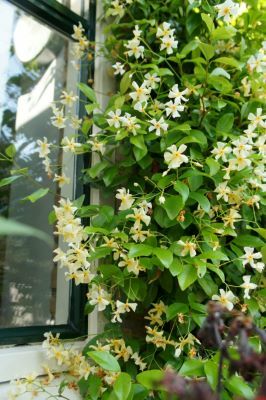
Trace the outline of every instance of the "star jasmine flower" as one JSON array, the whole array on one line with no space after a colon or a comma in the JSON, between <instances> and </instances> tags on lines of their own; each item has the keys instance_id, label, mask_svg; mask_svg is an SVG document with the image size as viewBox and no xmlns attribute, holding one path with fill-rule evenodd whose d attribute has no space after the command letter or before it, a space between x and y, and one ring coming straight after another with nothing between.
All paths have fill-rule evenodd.
<instances>
[{"instance_id":1,"label":"star jasmine flower","mask_svg":"<svg viewBox=\"0 0 266 400\"><path fill-rule=\"evenodd\" d=\"M175 103L181 104L182 101L186 102L189 100L183 96L189 93L189 91L190 90L186 89L180 92L178 84L175 84L171 89L169 93L168 97L171 98L175 99Z\"/></svg>"},{"instance_id":2,"label":"star jasmine flower","mask_svg":"<svg viewBox=\"0 0 266 400\"><path fill-rule=\"evenodd\" d=\"M164 154L164 159L167 164L169 169L174 169L178 168L184 163L188 163L189 160L187 156L183 154L186 150L187 146L183 144L177 149L177 145L173 145L167 148L167 150Z\"/></svg>"},{"instance_id":3,"label":"star jasmine flower","mask_svg":"<svg viewBox=\"0 0 266 400\"><path fill-rule=\"evenodd\" d=\"M140 29L139 31L139 26L137 25L135 25L135 29L133 30L133 34L135 38L139 38L141 35L142 31Z\"/></svg>"},{"instance_id":4,"label":"star jasmine flower","mask_svg":"<svg viewBox=\"0 0 266 400\"><path fill-rule=\"evenodd\" d=\"M78 98L78 96L74 95L73 91L72 91L68 93L66 91L62 91L62 95L60 96L61 100L61 103L68 106L69 107L71 107Z\"/></svg>"},{"instance_id":5,"label":"star jasmine flower","mask_svg":"<svg viewBox=\"0 0 266 400\"><path fill-rule=\"evenodd\" d=\"M140 40L136 38L133 39L128 41L128 43L124 46L129 50L124 53L129 56L133 56L137 59L145 57L144 56L144 46L141 46L140 44Z\"/></svg>"},{"instance_id":6,"label":"star jasmine flower","mask_svg":"<svg viewBox=\"0 0 266 400\"><path fill-rule=\"evenodd\" d=\"M132 195L132 194L129 193L129 190L124 189L126 188L122 188L117 190L117 192L118 192L115 197L120 200L121 200L121 203L119 207L119 210L125 210L130 209L134 202L135 201Z\"/></svg>"},{"instance_id":7,"label":"star jasmine flower","mask_svg":"<svg viewBox=\"0 0 266 400\"><path fill-rule=\"evenodd\" d=\"M107 119L107 123L112 127L119 128L120 126L121 118L122 120L121 114L121 110L119 109L118 108L115 112L111 111L107 114L110 118Z\"/></svg>"},{"instance_id":8,"label":"star jasmine flower","mask_svg":"<svg viewBox=\"0 0 266 400\"><path fill-rule=\"evenodd\" d=\"M217 197L217 201L218 200L222 198L224 201L228 202L228 194L232 193L231 192L231 189L227 186L227 182L224 182L220 183L214 191L214 192L218 193L216 197Z\"/></svg>"},{"instance_id":9,"label":"star jasmine flower","mask_svg":"<svg viewBox=\"0 0 266 400\"><path fill-rule=\"evenodd\" d=\"M228 225L233 229L235 228L234 223L238 222L242 217L241 216L235 209L231 208L227 214L222 218L225 226L229 226Z\"/></svg>"},{"instance_id":10,"label":"star jasmine flower","mask_svg":"<svg viewBox=\"0 0 266 400\"><path fill-rule=\"evenodd\" d=\"M67 118L63 116L65 115L64 114L63 109L60 110L55 108L53 109L54 115L55 116L51 117L52 126L53 125L59 129L65 128L66 126L65 121L66 123Z\"/></svg>"},{"instance_id":11,"label":"star jasmine flower","mask_svg":"<svg viewBox=\"0 0 266 400\"><path fill-rule=\"evenodd\" d=\"M251 275L246 275L244 276L243 277L243 283L239 286L242 287L244 290L244 298L250 299L249 291L257 288L257 285L251 282L250 283Z\"/></svg>"},{"instance_id":12,"label":"star jasmine flower","mask_svg":"<svg viewBox=\"0 0 266 400\"><path fill-rule=\"evenodd\" d=\"M227 160L227 154L230 154L232 150L230 146L227 146L227 144L222 142L217 142L216 147L210 152L213 154L214 154L216 160L220 159L221 157L224 162L228 161Z\"/></svg>"},{"instance_id":13,"label":"star jasmine flower","mask_svg":"<svg viewBox=\"0 0 266 400\"><path fill-rule=\"evenodd\" d=\"M218 11L217 19L222 18L223 18L224 22L229 23L230 23L233 17L237 17L239 12L239 4L235 3L231 0L226 0L225 2L217 5L215 7Z\"/></svg>"},{"instance_id":14,"label":"star jasmine flower","mask_svg":"<svg viewBox=\"0 0 266 400\"><path fill-rule=\"evenodd\" d=\"M170 24L166 22L163 22L162 26L157 28L157 31L156 36L159 37L168 37L173 35L174 33L174 29L170 29Z\"/></svg>"},{"instance_id":15,"label":"star jasmine flower","mask_svg":"<svg viewBox=\"0 0 266 400\"><path fill-rule=\"evenodd\" d=\"M151 218L150 216L146 215L145 210L141 208L133 208L133 210L134 214L127 215L126 217L128 218L132 218L135 220L134 227L135 229L141 227L141 222L148 226L150 224Z\"/></svg>"},{"instance_id":16,"label":"star jasmine flower","mask_svg":"<svg viewBox=\"0 0 266 400\"><path fill-rule=\"evenodd\" d=\"M262 115L262 108L258 108L256 111L256 114L250 113L248 115L248 120L252 122L250 124L252 128L263 127L261 128L266 128L266 122L263 121L266 119L266 115Z\"/></svg>"},{"instance_id":17,"label":"star jasmine flower","mask_svg":"<svg viewBox=\"0 0 266 400\"><path fill-rule=\"evenodd\" d=\"M63 138L61 144L64 151L66 152L70 151L74 153L76 152L76 150L82 146L81 143L75 142L75 140L74 138L68 139L70 138L67 137Z\"/></svg>"},{"instance_id":18,"label":"star jasmine flower","mask_svg":"<svg viewBox=\"0 0 266 400\"><path fill-rule=\"evenodd\" d=\"M144 84L152 89L156 89L156 86L157 88L159 81L160 83L160 78L158 77L156 73L152 74L148 73L144 75L145 79Z\"/></svg>"},{"instance_id":19,"label":"star jasmine flower","mask_svg":"<svg viewBox=\"0 0 266 400\"><path fill-rule=\"evenodd\" d=\"M116 62L113 66L112 64L112 68L114 69L114 75L120 75L118 74L123 75L125 72L124 65L120 62Z\"/></svg>"},{"instance_id":20,"label":"star jasmine flower","mask_svg":"<svg viewBox=\"0 0 266 400\"><path fill-rule=\"evenodd\" d=\"M182 251L181 252L181 256L186 256L189 252L190 257L192 257L196 256L196 244L190 241L185 241L179 240L177 243L183 247Z\"/></svg>"},{"instance_id":21,"label":"star jasmine flower","mask_svg":"<svg viewBox=\"0 0 266 400\"><path fill-rule=\"evenodd\" d=\"M178 44L178 41L173 38L175 37L169 36L164 36L161 40L160 50L162 50L166 49L166 53L169 55L173 54L173 49L176 49Z\"/></svg>"},{"instance_id":22,"label":"star jasmine flower","mask_svg":"<svg viewBox=\"0 0 266 400\"><path fill-rule=\"evenodd\" d=\"M158 136L162 135L161 134L161 131L166 132L168 127L168 124L165 122L163 117L162 116L158 122L156 119L154 119L150 120L151 125L148 130L151 132L155 130L155 134Z\"/></svg>"},{"instance_id":23,"label":"star jasmine flower","mask_svg":"<svg viewBox=\"0 0 266 400\"><path fill-rule=\"evenodd\" d=\"M181 106L179 102L177 102L170 101L165 104L166 108L165 109L167 117L170 115L174 118L180 117L179 111L183 111L184 110L184 106L182 104Z\"/></svg>"},{"instance_id":24,"label":"star jasmine flower","mask_svg":"<svg viewBox=\"0 0 266 400\"><path fill-rule=\"evenodd\" d=\"M105 151L105 144L103 142L99 142L96 138L93 140L88 140L87 143L91 145L91 151L99 152L100 153L103 155Z\"/></svg>"},{"instance_id":25,"label":"star jasmine flower","mask_svg":"<svg viewBox=\"0 0 266 400\"><path fill-rule=\"evenodd\" d=\"M132 84L132 85L135 90L134 92L129 93L129 95L132 99L133 101L137 101L142 102L146 101L150 93L150 89L145 86L145 83L143 83L140 87L134 80Z\"/></svg>"},{"instance_id":26,"label":"star jasmine flower","mask_svg":"<svg viewBox=\"0 0 266 400\"><path fill-rule=\"evenodd\" d=\"M242 260L244 268L247 264L248 264L253 267L255 263L254 260L257 260L262 258L262 253L260 252L254 253L255 249L251 247L244 247L245 254L240 257L243 261Z\"/></svg>"},{"instance_id":27,"label":"star jasmine flower","mask_svg":"<svg viewBox=\"0 0 266 400\"><path fill-rule=\"evenodd\" d=\"M46 157L50 152L50 148L52 145L52 144L47 142L47 138L45 137L44 136L43 140L37 140L37 143L39 147L38 151L39 153L39 157L42 158L46 158Z\"/></svg>"},{"instance_id":28,"label":"star jasmine flower","mask_svg":"<svg viewBox=\"0 0 266 400\"><path fill-rule=\"evenodd\" d=\"M225 292L222 288L218 291L220 292L220 296L218 295L214 295L212 296L212 300L217 301L226 308L230 311L233 309L236 298L234 294L230 291Z\"/></svg>"}]
</instances>

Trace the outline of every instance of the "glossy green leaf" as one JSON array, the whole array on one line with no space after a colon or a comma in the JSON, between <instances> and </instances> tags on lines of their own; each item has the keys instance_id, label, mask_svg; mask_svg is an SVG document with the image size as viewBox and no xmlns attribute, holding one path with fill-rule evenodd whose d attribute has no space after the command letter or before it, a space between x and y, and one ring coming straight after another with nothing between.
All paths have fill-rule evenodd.
<instances>
[{"instance_id":1,"label":"glossy green leaf","mask_svg":"<svg viewBox=\"0 0 266 400\"><path fill-rule=\"evenodd\" d=\"M89 358L90 358L97 364L105 370L111 371L114 372L120 372L120 366L116 358L109 353L105 351L90 351L86 353Z\"/></svg>"},{"instance_id":2,"label":"glossy green leaf","mask_svg":"<svg viewBox=\"0 0 266 400\"><path fill-rule=\"evenodd\" d=\"M93 89L84 83L79 83L78 86L81 92L93 103L97 103L97 99L95 93Z\"/></svg>"},{"instance_id":3,"label":"glossy green leaf","mask_svg":"<svg viewBox=\"0 0 266 400\"><path fill-rule=\"evenodd\" d=\"M212 19L209 15L202 13L201 16L202 19L205 23L210 33L215 29L214 24Z\"/></svg>"},{"instance_id":4,"label":"glossy green leaf","mask_svg":"<svg viewBox=\"0 0 266 400\"><path fill-rule=\"evenodd\" d=\"M203 376L204 372L204 364L202 360L195 359L191 359L184 362L184 363L179 371L179 374L183 376L193 376L197 377L199 376Z\"/></svg>"},{"instance_id":5,"label":"glossy green leaf","mask_svg":"<svg viewBox=\"0 0 266 400\"><path fill-rule=\"evenodd\" d=\"M145 256L149 256L152 254L153 250L153 249L151 246L142 244L134 244L130 246L128 256L130 258Z\"/></svg>"},{"instance_id":6,"label":"glossy green leaf","mask_svg":"<svg viewBox=\"0 0 266 400\"><path fill-rule=\"evenodd\" d=\"M157 384L162 381L164 375L164 371L160 370L150 370L139 373L136 377L136 380L143 386L148 389L152 389L159 385Z\"/></svg>"},{"instance_id":7,"label":"glossy green leaf","mask_svg":"<svg viewBox=\"0 0 266 400\"><path fill-rule=\"evenodd\" d=\"M179 213L182 209L184 205L183 201L181 196L167 196L166 199L165 203L162 206L165 210L168 216L171 220L175 219L178 215Z\"/></svg>"},{"instance_id":8,"label":"glossy green leaf","mask_svg":"<svg viewBox=\"0 0 266 400\"><path fill-rule=\"evenodd\" d=\"M122 372L118 377L115 382L113 386L113 389L116 396L118 400L127 400L128 397L131 390L131 385L132 385L131 381L131 377L129 374Z\"/></svg>"},{"instance_id":9,"label":"glossy green leaf","mask_svg":"<svg viewBox=\"0 0 266 400\"><path fill-rule=\"evenodd\" d=\"M189 197L198 202L200 206L204 211L208 213L210 210L210 203L206 196L201 193L197 192L191 192Z\"/></svg>"},{"instance_id":10,"label":"glossy green leaf","mask_svg":"<svg viewBox=\"0 0 266 400\"><path fill-rule=\"evenodd\" d=\"M197 270L194 266L190 265L184 265L183 270L178 276L178 282L181 289L183 291L185 290L190 286L198 279Z\"/></svg>"},{"instance_id":11,"label":"glossy green leaf","mask_svg":"<svg viewBox=\"0 0 266 400\"><path fill-rule=\"evenodd\" d=\"M171 251L167 249L161 248L155 248L153 251L153 253L161 262L164 266L165 268L169 268L173 261L173 255Z\"/></svg>"},{"instance_id":12,"label":"glossy green leaf","mask_svg":"<svg viewBox=\"0 0 266 400\"><path fill-rule=\"evenodd\" d=\"M1 179L0 182L0 188L2 187L10 184L22 176L20 175L15 175L5 178Z\"/></svg>"},{"instance_id":13,"label":"glossy green leaf","mask_svg":"<svg viewBox=\"0 0 266 400\"><path fill-rule=\"evenodd\" d=\"M31 194L23 198L22 200L28 200L32 203L34 203L38 200L45 196L49 192L49 188L41 188Z\"/></svg>"},{"instance_id":14,"label":"glossy green leaf","mask_svg":"<svg viewBox=\"0 0 266 400\"><path fill-rule=\"evenodd\" d=\"M184 204L186 201L189 196L189 187L184 183L180 181L176 181L174 185L174 190L178 192L182 197L183 201Z\"/></svg>"},{"instance_id":15,"label":"glossy green leaf","mask_svg":"<svg viewBox=\"0 0 266 400\"><path fill-rule=\"evenodd\" d=\"M167 307L166 313L166 317L167 321L171 320L177 317L179 313L187 314L189 312L189 308L187 304L181 303L174 303Z\"/></svg>"}]
</instances>

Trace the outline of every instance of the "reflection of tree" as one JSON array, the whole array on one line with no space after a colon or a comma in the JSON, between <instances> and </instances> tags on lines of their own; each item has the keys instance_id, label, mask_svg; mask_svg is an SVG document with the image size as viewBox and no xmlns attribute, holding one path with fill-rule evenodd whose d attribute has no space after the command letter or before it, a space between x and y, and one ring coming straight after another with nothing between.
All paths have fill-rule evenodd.
<instances>
[{"instance_id":1,"label":"reflection of tree","mask_svg":"<svg viewBox=\"0 0 266 400\"><path fill-rule=\"evenodd\" d=\"M1 105L2 115L0 138L0 153L5 153L6 148L13 142L17 151L13 162L1 161L0 178L10 176L11 169L27 168L32 181L22 178L13 183L0 189L0 213L8 217L12 217L52 234L52 227L48 225L47 217L54 200L53 194L49 194L43 199L34 204L22 202L21 199L37 189L33 181L39 182L43 186L51 186L37 153L34 153L36 139L43 136L43 132L32 132L32 129L28 131L27 126L21 126L17 132L16 128L17 106L19 97L26 93L31 93L36 84L40 80L47 69L47 66L41 65L35 60L24 64L19 61L14 52L13 46L11 44L9 58L9 76L6 84L4 101ZM51 293L48 289L50 285L52 265L52 258L51 249L41 242L33 238L20 237L4 238L0 237L0 327L6 327L14 325L43 325L47 319L54 318L49 312L49 304ZM61 38L57 40L61 50L64 43ZM51 126L50 132L51 138L56 131ZM8 282L5 282L5 272L8 277ZM63 81L63 74L62 74L59 84Z\"/></svg>"}]
</instances>

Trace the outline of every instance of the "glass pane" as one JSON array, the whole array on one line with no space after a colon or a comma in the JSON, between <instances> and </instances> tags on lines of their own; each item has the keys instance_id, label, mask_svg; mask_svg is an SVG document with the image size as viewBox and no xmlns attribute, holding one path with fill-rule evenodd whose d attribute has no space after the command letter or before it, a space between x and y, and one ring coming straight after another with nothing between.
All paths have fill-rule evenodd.
<instances>
[{"instance_id":1,"label":"glass pane","mask_svg":"<svg viewBox=\"0 0 266 400\"><path fill-rule=\"evenodd\" d=\"M57 0L58 2L62 4L66 7L70 9L77 14L81 16L86 16L86 11L88 10L89 4L89 0Z\"/></svg>"},{"instance_id":2,"label":"glass pane","mask_svg":"<svg viewBox=\"0 0 266 400\"><path fill-rule=\"evenodd\" d=\"M0 154L7 154L12 151L11 144L17 153L12 162L7 160L0 163L0 179L24 168L28 169L31 178L19 178L9 186L0 188L0 214L44 231L53 236L54 227L48 223L48 215L58 200L60 194L68 197L72 197L72 188L68 184L62 193L59 188L47 175L38 154L36 141L46 136L49 142L57 144L67 132L62 132L60 137L56 128L50 124L51 102L58 98L62 89L75 90L77 73L68 61L71 44L66 39L4 0L0 1ZM53 263L53 250L44 243L34 238L18 237L0 237L0 327L31 326L67 323L69 287L64 278L64 272ZM41 187L50 187L50 193L34 203L21 200ZM60 166L64 157L59 150L53 156L52 163ZM68 176L74 176L73 159L68 159ZM58 246L57 237L54 237L54 247ZM72 82L68 79L70 75Z\"/></svg>"}]
</instances>

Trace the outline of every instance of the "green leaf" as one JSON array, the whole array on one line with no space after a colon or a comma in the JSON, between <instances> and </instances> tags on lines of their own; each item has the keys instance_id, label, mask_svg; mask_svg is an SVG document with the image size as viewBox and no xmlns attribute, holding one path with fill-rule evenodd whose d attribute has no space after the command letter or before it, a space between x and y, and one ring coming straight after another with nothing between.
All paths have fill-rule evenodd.
<instances>
[{"instance_id":1,"label":"green leaf","mask_svg":"<svg viewBox=\"0 0 266 400\"><path fill-rule=\"evenodd\" d=\"M171 220L175 219L178 215L179 213L182 209L184 205L183 201L181 196L168 196L166 199L165 203L162 206L165 210L167 214L170 219Z\"/></svg>"},{"instance_id":2,"label":"green leaf","mask_svg":"<svg viewBox=\"0 0 266 400\"><path fill-rule=\"evenodd\" d=\"M212 176L216 175L219 170L220 170L220 166L219 162L218 162L212 158L210 157L206 159L206 163L208 166L210 170L210 176Z\"/></svg>"},{"instance_id":3,"label":"green leaf","mask_svg":"<svg viewBox=\"0 0 266 400\"><path fill-rule=\"evenodd\" d=\"M96 103L91 103L93 104L86 104L85 106L86 112L90 115L95 108L99 107L100 106Z\"/></svg>"},{"instance_id":4,"label":"green leaf","mask_svg":"<svg viewBox=\"0 0 266 400\"><path fill-rule=\"evenodd\" d=\"M215 54L215 50L213 46L205 43L200 42L199 45L199 47L203 54L206 60L210 60L214 55Z\"/></svg>"},{"instance_id":5,"label":"green leaf","mask_svg":"<svg viewBox=\"0 0 266 400\"><path fill-rule=\"evenodd\" d=\"M177 257L174 257L173 261L170 266L169 269L170 272L172 276L176 276L180 274L181 273L183 268L182 264Z\"/></svg>"},{"instance_id":6,"label":"green leaf","mask_svg":"<svg viewBox=\"0 0 266 400\"><path fill-rule=\"evenodd\" d=\"M232 57L220 57L214 60L217 63L219 63L231 66L240 70L241 70L241 67L238 61Z\"/></svg>"},{"instance_id":7,"label":"green leaf","mask_svg":"<svg viewBox=\"0 0 266 400\"><path fill-rule=\"evenodd\" d=\"M167 307L166 314L167 321L171 320L176 317L177 317L178 314L181 313L187 314L189 312L189 308L187 304L181 303L174 303Z\"/></svg>"},{"instance_id":8,"label":"green leaf","mask_svg":"<svg viewBox=\"0 0 266 400\"><path fill-rule=\"evenodd\" d=\"M16 154L16 148L14 144L10 144L5 150L5 153L9 158L13 159Z\"/></svg>"},{"instance_id":9,"label":"green leaf","mask_svg":"<svg viewBox=\"0 0 266 400\"><path fill-rule=\"evenodd\" d=\"M153 254L156 255L156 256L164 266L165 268L169 268L173 261L173 255L171 251L167 249L161 248L156 248L153 250Z\"/></svg>"},{"instance_id":10,"label":"green leaf","mask_svg":"<svg viewBox=\"0 0 266 400\"><path fill-rule=\"evenodd\" d=\"M197 270L194 266L190 265L184 265L183 270L178 276L178 282L180 287L182 291L186 290L192 283L196 281L198 277L197 274Z\"/></svg>"},{"instance_id":11,"label":"green leaf","mask_svg":"<svg viewBox=\"0 0 266 400\"><path fill-rule=\"evenodd\" d=\"M249 385L244 381L242 377L234 375L226 381L225 385L227 389L228 389L233 393L238 396L242 396L246 399L253 399L254 394L253 391Z\"/></svg>"},{"instance_id":12,"label":"green leaf","mask_svg":"<svg viewBox=\"0 0 266 400\"><path fill-rule=\"evenodd\" d=\"M211 207L209 200L201 193L195 192L191 192L189 197L197 201L203 210L208 213L210 210L210 205Z\"/></svg>"},{"instance_id":13,"label":"green leaf","mask_svg":"<svg viewBox=\"0 0 266 400\"><path fill-rule=\"evenodd\" d=\"M120 82L120 92L121 94L125 94L126 93L128 89L131 84L131 80L130 76L132 72L131 71L127 71L123 76Z\"/></svg>"},{"instance_id":14,"label":"green leaf","mask_svg":"<svg viewBox=\"0 0 266 400\"><path fill-rule=\"evenodd\" d=\"M10 184L14 181L21 177L21 175L16 175L12 176L9 177L5 178L4 177L1 181L0 179L0 187L2 187Z\"/></svg>"},{"instance_id":15,"label":"green leaf","mask_svg":"<svg viewBox=\"0 0 266 400\"><path fill-rule=\"evenodd\" d=\"M149 246L150 245L138 244L132 244L134 245L130 245L129 250L128 257L131 258L145 256L149 256L151 255L153 251L153 247Z\"/></svg>"},{"instance_id":16,"label":"green leaf","mask_svg":"<svg viewBox=\"0 0 266 400\"><path fill-rule=\"evenodd\" d=\"M49 191L49 188L41 188L31 194L23 198L22 200L28 200L33 203L34 203L38 200L45 196Z\"/></svg>"},{"instance_id":17,"label":"green leaf","mask_svg":"<svg viewBox=\"0 0 266 400\"><path fill-rule=\"evenodd\" d=\"M148 389L154 389L162 380L164 376L164 371L160 370L150 370L139 373L136 377L136 380L143 386Z\"/></svg>"},{"instance_id":18,"label":"green leaf","mask_svg":"<svg viewBox=\"0 0 266 400\"><path fill-rule=\"evenodd\" d=\"M87 394L86 392L86 394L90 396L89 399L92 400L96 400L100 397L101 393L100 388L101 390L101 385L102 381L100 377L90 374L87 380L88 384Z\"/></svg>"},{"instance_id":19,"label":"green leaf","mask_svg":"<svg viewBox=\"0 0 266 400\"><path fill-rule=\"evenodd\" d=\"M212 389L215 390L217 386L218 378L218 364L211 360L208 360L204 365L204 371L206 375L207 379L208 382Z\"/></svg>"},{"instance_id":20,"label":"green leaf","mask_svg":"<svg viewBox=\"0 0 266 400\"><path fill-rule=\"evenodd\" d=\"M113 386L113 389L116 396L118 400L126 400L128 397L131 390L131 384L132 386L131 379L131 378L129 374L122 372L116 380Z\"/></svg>"},{"instance_id":21,"label":"green leaf","mask_svg":"<svg viewBox=\"0 0 266 400\"><path fill-rule=\"evenodd\" d=\"M97 103L97 99L95 93L93 89L84 83L80 83L79 82L78 87L83 94L93 103Z\"/></svg>"},{"instance_id":22,"label":"green leaf","mask_svg":"<svg viewBox=\"0 0 266 400\"><path fill-rule=\"evenodd\" d=\"M147 286L145 282L139 278L130 278L132 279L127 279L124 284L124 291L129 299L134 301L136 300L143 301L146 295L147 291Z\"/></svg>"},{"instance_id":23,"label":"green leaf","mask_svg":"<svg viewBox=\"0 0 266 400\"><path fill-rule=\"evenodd\" d=\"M231 132L234 122L234 114L230 113L226 113L228 114L225 114L217 121L216 128L218 131L225 132Z\"/></svg>"},{"instance_id":24,"label":"green leaf","mask_svg":"<svg viewBox=\"0 0 266 400\"><path fill-rule=\"evenodd\" d=\"M183 376L202 376L204 373L204 364L202 360L195 359L191 359L184 362L184 363L179 371L179 374Z\"/></svg>"},{"instance_id":25,"label":"green leaf","mask_svg":"<svg viewBox=\"0 0 266 400\"><path fill-rule=\"evenodd\" d=\"M184 183L180 181L176 181L174 185L174 190L178 192L182 197L184 204L189 196L189 187Z\"/></svg>"},{"instance_id":26,"label":"green leaf","mask_svg":"<svg viewBox=\"0 0 266 400\"><path fill-rule=\"evenodd\" d=\"M225 94L232 92L232 85L226 78L219 76L214 76L210 75L208 79L208 83L214 87L217 91L222 93Z\"/></svg>"},{"instance_id":27,"label":"green leaf","mask_svg":"<svg viewBox=\"0 0 266 400\"><path fill-rule=\"evenodd\" d=\"M219 27L214 30L211 34L212 39L215 40L222 40L229 39L236 35L237 31L233 26L229 25L230 26L223 27Z\"/></svg>"},{"instance_id":28,"label":"green leaf","mask_svg":"<svg viewBox=\"0 0 266 400\"><path fill-rule=\"evenodd\" d=\"M43 232L37 229L21 223L10 219L6 219L2 217L0 217L0 235L4 235L11 236L15 235L22 236L30 236L35 237L46 242L49 246L53 246L53 241L50 237L50 236Z\"/></svg>"},{"instance_id":29,"label":"green leaf","mask_svg":"<svg viewBox=\"0 0 266 400\"><path fill-rule=\"evenodd\" d=\"M210 33L214 31L215 28L214 25L212 18L209 15L202 13L201 16L202 19L205 23Z\"/></svg>"},{"instance_id":30,"label":"green leaf","mask_svg":"<svg viewBox=\"0 0 266 400\"><path fill-rule=\"evenodd\" d=\"M85 233L90 234L100 233L106 235L110 234L109 233L109 231L103 228L99 227L88 226L84 228Z\"/></svg>"},{"instance_id":31,"label":"green leaf","mask_svg":"<svg viewBox=\"0 0 266 400\"><path fill-rule=\"evenodd\" d=\"M260 247L264 245L264 241L259 238L260 237L250 235L248 234L239 234L233 241L233 243L242 247L246 247L244 246L251 247Z\"/></svg>"},{"instance_id":32,"label":"green leaf","mask_svg":"<svg viewBox=\"0 0 266 400\"><path fill-rule=\"evenodd\" d=\"M97 364L105 370L111 371L114 372L120 372L120 366L118 362L115 357L110 354L109 352L103 351L90 351L86 353L89 358L90 358Z\"/></svg>"},{"instance_id":33,"label":"green leaf","mask_svg":"<svg viewBox=\"0 0 266 400\"><path fill-rule=\"evenodd\" d=\"M90 177L94 179L94 178L98 177L101 172L110 165L108 161L106 160L104 160L96 164L92 167L88 169L88 173Z\"/></svg>"},{"instance_id":34,"label":"green leaf","mask_svg":"<svg viewBox=\"0 0 266 400\"><path fill-rule=\"evenodd\" d=\"M262 237L266 240L266 229L264 228L256 228L251 230L254 230L256 232Z\"/></svg>"}]
</instances>

